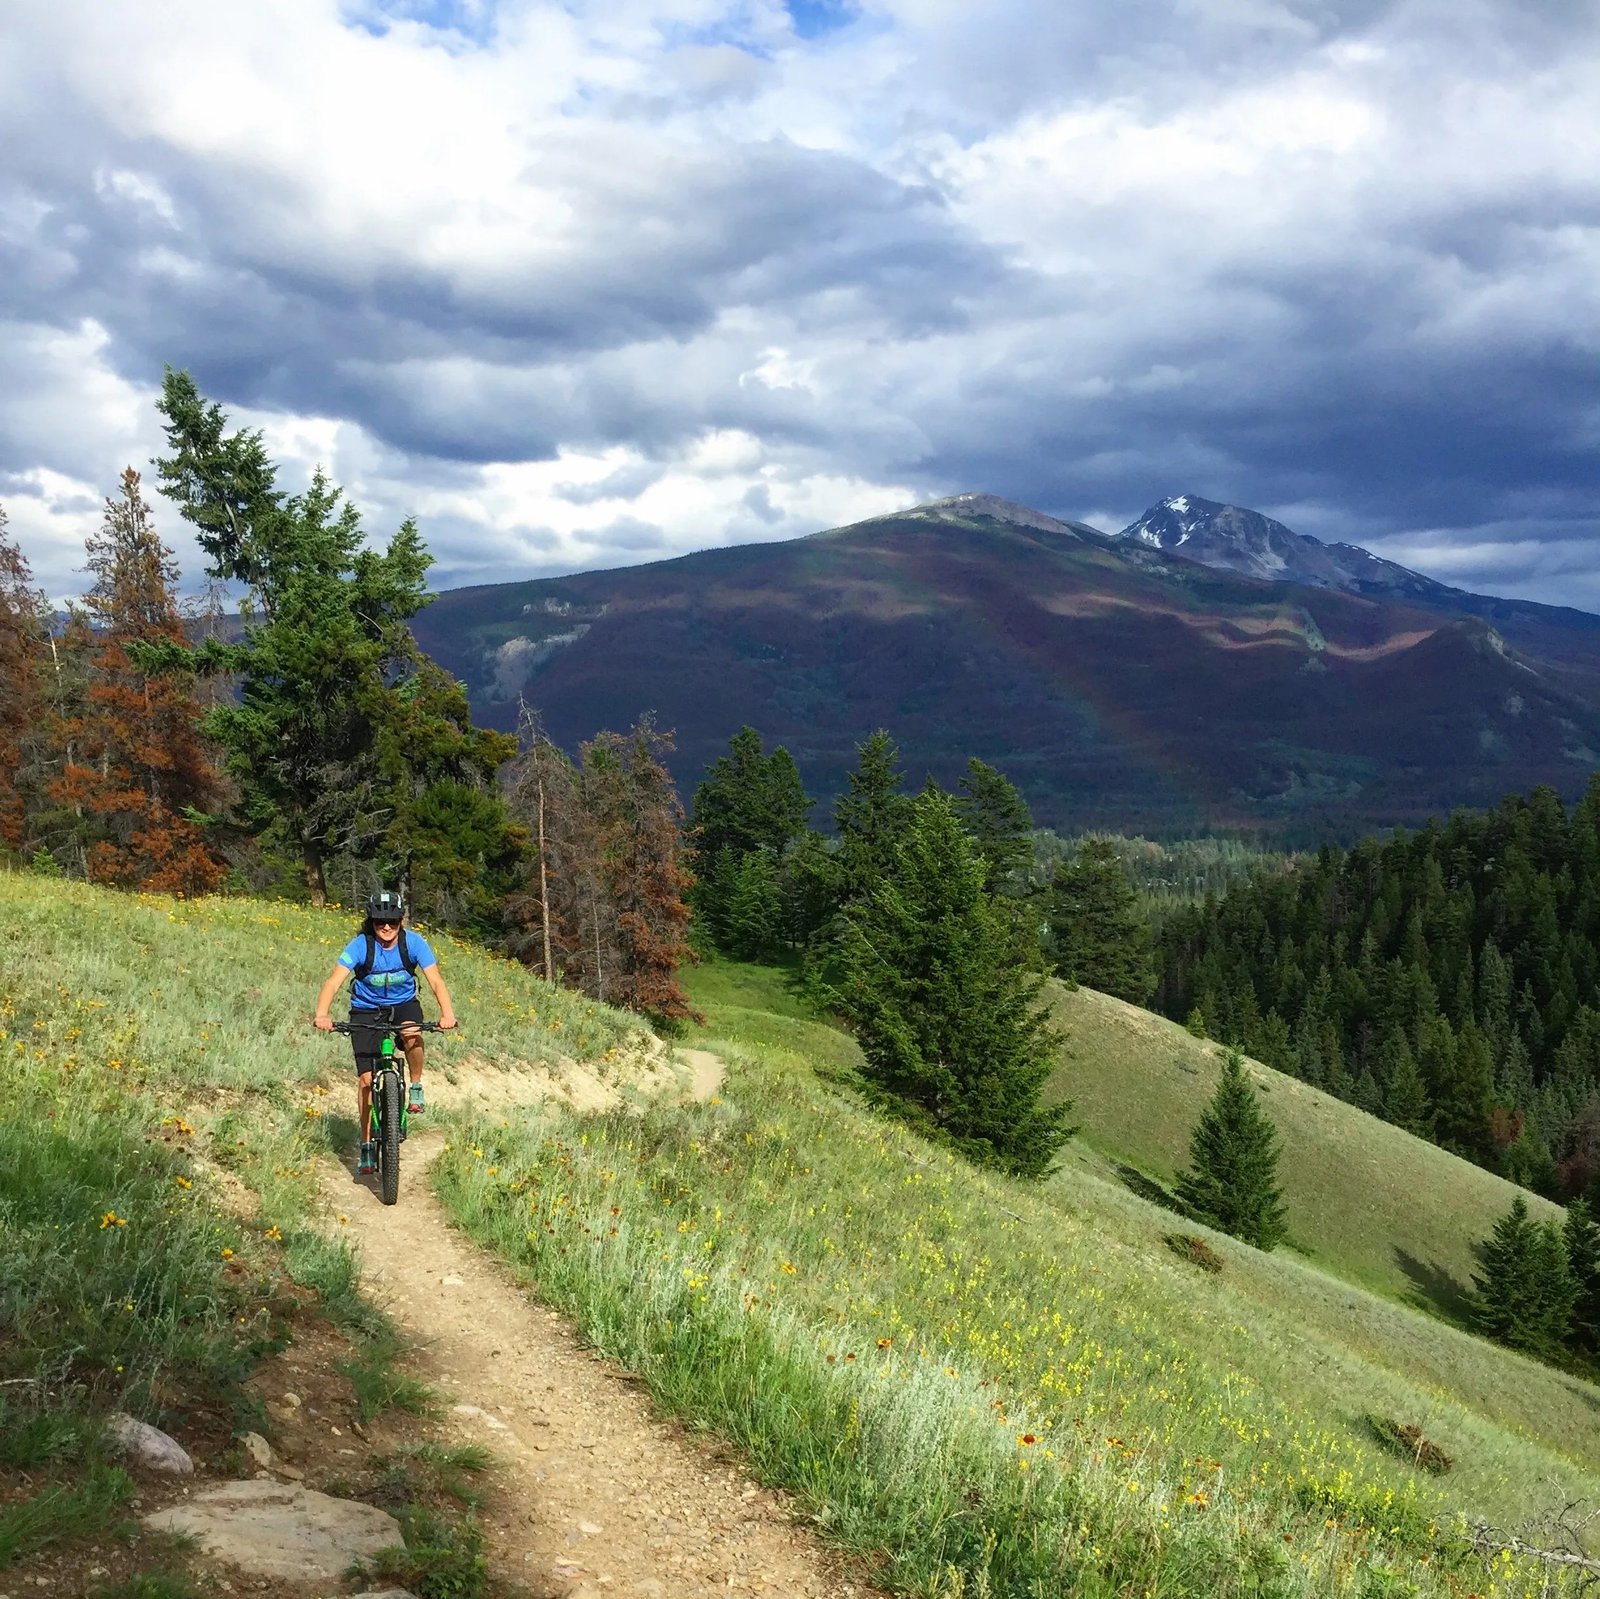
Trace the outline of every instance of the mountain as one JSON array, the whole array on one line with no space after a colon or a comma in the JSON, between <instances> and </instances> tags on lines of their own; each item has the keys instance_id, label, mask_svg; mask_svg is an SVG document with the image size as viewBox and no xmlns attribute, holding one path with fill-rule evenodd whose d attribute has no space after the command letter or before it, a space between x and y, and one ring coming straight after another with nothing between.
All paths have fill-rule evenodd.
<instances>
[{"instance_id":1,"label":"mountain","mask_svg":"<svg viewBox=\"0 0 1600 1599\"><path fill-rule=\"evenodd\" d=\"M1258 512L1185 494L1165 499L1114 536L1134 546L1158 550L1211 567L1274 582L1286 582L1412 605L1447 614L1478 617L1490 622L1507 641L1545 659L1556 670L1585 681L1584 691L1600 695L1600 618L1591 613L1529 601L1481 595L1447 585L1349 543L1326 544Z\"/></svg>"},{"instance_id":2,"label":"mountain","mask_svg":"<svg viewBox=\"0 0 1600 1599\"><path fill-rule=\"evenodd\" d=\"M913 785L929 773L952 785L973 754L1002 767L1024 790L1042 824L1169 833L1243 825L1295 842L1413 820L1543 782L1572 795L1600 762L1600 630L1561 635L1576 666L1516 647L1484 620L1317 586L1264 582L985 496L961 496L791 541L717 549L631 568L444 592L416 620L421 644L467 684L480 719L512 727L520 696L539 709L552 736L570 749L602 727L625 727L646 710L677 735L676 775L687 793L742 723L791 748L812 791L826 797L841 788L857 742L879 725L896 735Z\"/></svg>"},{"instance_id":3,"label":"mountain","mask_svg":"<svg viewBox=\"0 0 1600 1599\"><path fill-rule=\"evenodd\" d=\"M1162 501L1116 536L1211 566L1270 581L1285 581L1367 595L1437 604L1472 597L1351 544L1324 544L1256 511L1181 494Z\"/></svg>"}]
</instances>

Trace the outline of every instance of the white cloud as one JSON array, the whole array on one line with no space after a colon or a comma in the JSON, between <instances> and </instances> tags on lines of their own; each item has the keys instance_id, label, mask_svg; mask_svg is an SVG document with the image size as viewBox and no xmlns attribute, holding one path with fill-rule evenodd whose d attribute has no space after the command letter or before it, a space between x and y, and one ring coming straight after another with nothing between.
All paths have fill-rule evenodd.
<instances>
[{"instance_id":1,"label":"white cloud","mask_svg":"<svg viewBox=\"0 0 1600 1599\"><path fill-rule=\"evenodd\" d=\"M1068 8L1031 0L867 0L851 25L801 41L779 0L459 0L447 27L439 6L367 1L13 0L0 27L0 320L8 371L0 392L0 493L51 583L67 582L84 508L161 442L151 401L164 359L187 366L240 420L264 427L291 480L325 463L382 530L415 511L449 575L501 576L647 552L796 533L935 493L980 488L1110 523L1177 489L1301 510L1306 530L1373 541L1414 536L1420 564L1536 584L1539 541L1582 550L1599 410L1590 382L1600 313L1600 192L1589 137L1600 88L1600 19L1580 4L1517 9L1500 0L1089 0ZM1466 552L1511 519L1524 565Z\"/></svg>"}]
</instances>

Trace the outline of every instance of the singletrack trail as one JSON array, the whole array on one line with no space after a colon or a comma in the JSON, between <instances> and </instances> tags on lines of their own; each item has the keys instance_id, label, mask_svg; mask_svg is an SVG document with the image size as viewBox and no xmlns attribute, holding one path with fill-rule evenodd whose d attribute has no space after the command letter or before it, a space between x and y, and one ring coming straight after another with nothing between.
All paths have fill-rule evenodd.
<instances>
[{"instance_id":1,"label":"singletrack trail","mask_svg":"<svg viewBox=\"0 0 1600 1599\"><path fill-rule=\"evenodd\" d=\"M585 1351L567 1323L512 1283L499 1263L450 1226L427 1180L426 1167L444 1143L444 1133L415 1124L403 1154L400 1204L386 1210L368 1182L330 1164L322 1181L328 1204L345 1218L363 1260L365 1286L382 1302L414 1350L407 1367L439 1390L445 1431L454 1441L487 1444L496 1458L481 1517L492 1574L539 1596L651 1595L675 1599L739 1593L862 1599L873 1590L849 1578L817 1539L785 1516L779 1496L759 1489L723 1454L656 1415L639 1385ZM693 1092L707 1097L720 1083L720 1061L688 1058ZM448 1101L451 1089L433 1079L439 1095Z\"/></svg>"}]
</instances>

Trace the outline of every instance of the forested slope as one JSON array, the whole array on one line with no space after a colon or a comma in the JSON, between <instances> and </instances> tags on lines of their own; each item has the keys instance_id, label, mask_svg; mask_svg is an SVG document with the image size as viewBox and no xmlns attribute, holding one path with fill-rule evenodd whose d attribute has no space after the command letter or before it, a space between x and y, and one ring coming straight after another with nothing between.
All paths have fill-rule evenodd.
<instances>
[{"instance_id":1,"label":"forested slope","mask_svg":"<svg viewBox=\"0 0 1600 1599\"><path fill-rule=\"evenodd\" d=\"M1600 779L1570 812L1549 788L1509 798L1488 813L1460 813L1412 832L1365 840L1346 852L1325 846L1316 856L1236 886L1218 899L1174 912L1163 924L1158 1008L1180 1020L1197 1011L1210 1035L1532 1187L1566 1196L1593 1192L1600 1164Z\"/></svg>"}]
</instances>

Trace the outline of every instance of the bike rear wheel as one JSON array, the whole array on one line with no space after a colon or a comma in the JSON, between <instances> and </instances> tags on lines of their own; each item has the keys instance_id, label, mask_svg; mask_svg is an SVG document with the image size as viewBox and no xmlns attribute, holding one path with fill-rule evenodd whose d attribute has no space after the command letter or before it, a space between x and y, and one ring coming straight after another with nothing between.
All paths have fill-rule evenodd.
<instances>
[{"instance_id":1,"label":"bike rear wheel","mask_svg":"<svg viewBox=\"0 0 1600 1599\"><path fill-rule=\"evenodd\" d=\"M397 1202L400 1158L399 1151L402 1108L401 1100L402 1092L400 1074L395 1071L386 1071L381 1076L379 1159L381 1196L383 1204L391 1206Z\"/></svg>"}]
</instances>

